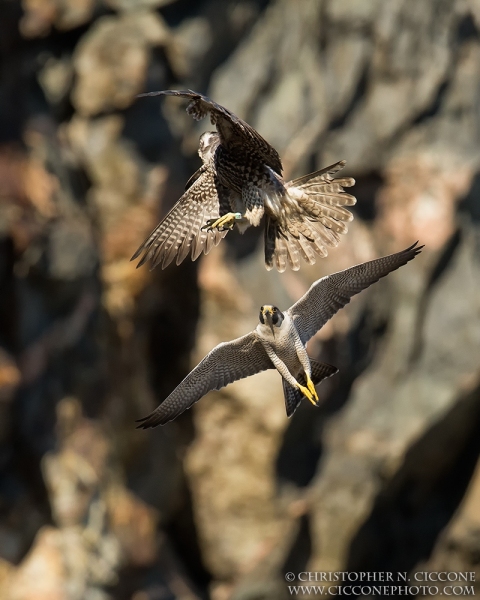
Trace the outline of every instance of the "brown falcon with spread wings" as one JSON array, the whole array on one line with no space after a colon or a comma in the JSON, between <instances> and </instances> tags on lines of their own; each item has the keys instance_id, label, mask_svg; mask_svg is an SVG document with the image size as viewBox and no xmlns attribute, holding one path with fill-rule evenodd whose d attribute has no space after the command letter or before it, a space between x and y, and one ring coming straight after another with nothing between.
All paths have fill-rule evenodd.
<instances>
[{"instance_id":1,"label":"brown falcon with spread wings","mask_svg":"<svg viewBox=\"0 0 480 600\"><path fill-rule=\"evenodd\" d=\"M345 165L345 160L287 183L282 177L283 167L277 151L252 127L225 108L201 94L189 90L183 91L168 90L143 94L139 96L175 96L190 99L186 111L198 121L208 115L218 131L205 133L200 137L199 153L204 165L188 180L185 193L135 253L132 260L143 254L138 266L150 260L153 268L159 264L164 268L174 260L179 265L190 252L194 261L203 251L206 255L235 225L243 233L248 226L258 226L264 216L265 265L269 271L274 266L282 273L288 264L294 271L300 269L300 256L312 265L318 256L327 256L327 247L337 246L341 234L347 232L347 223L353 219L351 212L345 207L355 205L356 199L342 189L354 185L353 178L333 179L333 175Z\"/></svg>"}]
</instances>

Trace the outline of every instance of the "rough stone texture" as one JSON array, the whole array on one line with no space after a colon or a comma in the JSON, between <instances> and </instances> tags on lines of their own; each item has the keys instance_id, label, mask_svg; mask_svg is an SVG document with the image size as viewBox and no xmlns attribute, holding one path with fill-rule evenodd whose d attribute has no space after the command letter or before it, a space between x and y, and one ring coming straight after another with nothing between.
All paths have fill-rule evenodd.
<instances>
[{"instance_id":1,"label":"rough stone texture","mask_svg":"<svg viewBox=\"0 0 480 600\"><path fill-rule=\"evenodd\" d=\"M106 17L99 18L76 48L73 62L77 78L72 94L73 104L80 114L88 116L116 108L125 108L131 104L136 94L142 90L145 80L148 63L148 51L150 47L167 44L168 30L160 16L151 12L133 12L122 16Z\"/></svg>"},{"instance_id":2,"label":"rough stone texture","mask_svg":"<svg viewBox=\"0 0 480 600\"><path fill-rule=\"evenodd\" d=\"M171 3L176 0L106 0L106 4L112 8L116 10L128 12L132 12L144 9L145 8L153 8L163 6Z\"/></svg>"},{"instance_id":3,"label":"rough stone texture","mask_svg":"<svg viewBox=\"0 0 480 600\"><path fill-rule=\"evenodd\" d=\"M313 523L314 539L321 541L314 549L311 561L312 570L340 570L345 563L351 548L352 535L360 523L368 517L385 482L407 467L404 460L408 452L435 423L445 418L462 397L477 389L480 383L476 354L480 349L480 331L477 320L480 277L478 257L478 239L473 231L466 231L464 243L457 249L451 264L422 303L418 297L425 294L418 271L423 267L421 260L407 273L401 271L392 279L395 283L395 311L381 352L364 373L356 381L347 407L328 431L329 451L318 474L313 493ZM409 476L423 486L428 485L426 479L433 481L446 466L438 457L438 450L427 446L424 450L422 465L410 466ZM368 551L363 547L359 562L368 561ZM463 353L461 348L469 348L471 352ZM461 297L457 294L460 285L462 289ZM453 442L449 451L454 452Z\"/></svg>"},{"instance_id":4,"label":"rough stone texture","mask_svg":"<svg viewBox=\"0 0 480 600\"><path fill-rule=\"evenodd\" d=\"M19 23L19 27L22 34L25 38L29 38L42 37L51 32L52 25L61 30L68 30L82 25L90 20L92 16L95 4L94 0L24 0L21 2L24 13Z\"/></svg>"},{"instance_id":5,"label":"rough stone texture","mask_svg":"<svg viewBox=\"0 0 480 600\"><path fill-rule=\"evenodd\" d=\"M228 388L220 394L209 394L199 406L195 416L196 438L187 455L187 473L191 480L196 515L208 561L207 565L223 579L230 579L240 572L247 572L260 560L289 539L288 532L291 527L289 516L276 497L274 463L287 422L284 417L284 408L281 398L281 384L277 372L270 371L242 381L237 386ZM198 352L194 359L200 358L225 337L242 335L251 329L252 311L256 312L256 307L249 294L221 260L220 252L210 254L202 264L200 278L205 297L202 307L203 318L198 334Z\"/></svg>"},{"instance_id":6,"label":"rough stone texture","mask_svg":"<svg viewBox=\"0 0 480 600\"><path fill-rule=\"evenodd\" d=\"M60 599L65 600L150 599L279 600L290 598L283 573L310 570L406 571L413 582L415 574L443 570L479 573L480 333L480 3L476 0L301 0L201 0L110 0L91 2L28 0L0 4L0 439L0 600ZM281 152L288 178L345 158L348 173L356 177L357 214L340 246L315 265L281 275L264 271L258 231L232 235L196 266L188 262L163 272L137 268L128 260L138 245L180 196L186 180L198 166L198 135L212 124L194 124L179 101L134 98L138 92L173 87L204 91L251 123ZM168 426L149 432L134 430L134 420L148 413L214 345L253 329L260 305L269 301L286 308L319 277L406 246L418 239L427 246L415 261L354 299L309 343L309 354L338 366L341 372L318 387L323 406L302 405L291 421L286 420L279 374L269 371L212 394Z\"/></svg>"},{"instance_id":7,"label":"rough stone texture","mask_svg":"<svg viewBox=\"0 0 480 600\"><path fill-rule=\"evenodd\" d=\"M442 571L451 571L463 574L457 580L446 582L440 582L438 586L439 590L435 597L439 597L452 592L452 586L456 587L456 593L461 593L459 588L468 586L471 595L471 588L476 596L479 592L478 541L480 530L479 508L480 504L480 488L479 467L477 463L473 476L462 502L453 518L440 537L430 557L418 566L418 577L425 577L419 573ZM447 590L443 589L447 586L451 586Z\"/></svg>"}]
</instances>

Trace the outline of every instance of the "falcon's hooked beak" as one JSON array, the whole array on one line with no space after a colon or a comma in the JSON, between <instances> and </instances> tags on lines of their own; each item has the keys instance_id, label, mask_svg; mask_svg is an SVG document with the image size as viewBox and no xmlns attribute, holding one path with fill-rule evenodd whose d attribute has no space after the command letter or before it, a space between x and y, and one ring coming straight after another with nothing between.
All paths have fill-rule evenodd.
<instances>
[{"instance_id":1,"label":"falcon's hooked beak","mask_svg":"<svg viewBox=\"0 0 480 600\"><path fill-rule=\"evenodd\" d=\"M261 308L260 319L263 324L267 324L270 328L274 337L275 337L274 322L273 324L274 306L266 305Z\"/></svg>"}]
</instances>

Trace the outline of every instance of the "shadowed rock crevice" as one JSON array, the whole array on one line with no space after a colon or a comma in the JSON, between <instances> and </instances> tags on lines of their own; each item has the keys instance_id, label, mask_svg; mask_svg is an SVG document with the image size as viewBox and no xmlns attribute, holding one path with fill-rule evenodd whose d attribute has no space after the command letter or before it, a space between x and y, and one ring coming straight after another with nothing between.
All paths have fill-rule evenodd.
<instances>
[{"instance_id":1,"label":"shadowed rock crevice","mask_svg":"<svg viewBox=\"0 0 480 600\"><path fill-rule=\"evenodd\" d=\"M229 233L226 237L224 243L226 243L228 256L235 260L239 260L246 259L254 253L260 245L263 245L263 233L260 228L249 227L242 235L236 230Z\"/></svg>"},{"instance_id":2,"label":"shadowed rock crevice","mask_svg":"<svg viewBox=\"0 0 480 600\"><path fill-rule=\"evenodd\" d=\"M15 257L13 241L9 236L0 240L0 288L1 292L0 297L0 344L9 351L14 351L16 346L15 325L17 316L16 311L15 282L14 271Z\"/></svg>"},{"instance_id":3,"label":"shadowed rock crevice","mask_svg":"<svg viewBox=\"0 0 480 600\"><path fill-rule=\"evenodd\" d=\"M352 209L355 214L364 221L368 223L374 221L377 215L377 210L376 197L377 193L385 183L384 179L380 172L375 171L355 177L355 196L357 199L357 203Z\"/></svg>"},{"instance_id":4,"label":"shadowed rock crevice","mask_svg":"<svg viewBox=\"0 0 480 600\"><path fill-rule=\"evenodd\" d=\"M186 481L184 481L184 487L180 503L176 507L175 511L165 528L165 531L175 552L182 560L190 580L196 585L199 590L207 589L212 580L212 575L207 569L202 558L201 548L194 517L192 496Z\"/></svg>"},{"instance_id":5,"label":"shadowed rock crevice","mask_svg":"<svg viewBox=\"0 0 480 600\"><path fill-rule=\"evenodd\" d=\"M317 472L323 449L322 436L324 427L330 417L344 407L350 396L352 386L357 378L366 370L374 357L376 344L386 334L387 323L375 323L369 310L366 310L359 320L357 327L351 330L348 336L325 345L324 354L316 359L333 364L339 368L339 373L323 382L318 388L321 405L316 409L304 400L290 421L284 435L276 461L276 475L279 483L290 482L301 488L308 486ZM353 370L350 365L356 365Z\"/></svg>"},{"instance_id":6,"label":"shadowed rock crevice","mask_svg":"<svg viewBox=\"0 0 480 600\"><path fill-rule=\"evenodd\" d=\"M285 482L289 482L300 488L307 487L315 474L323 449L319 435L324 419L319 410L314 412L313 407L306 406L303 401L289 424L283 439L281 447L276 460L276 468L277 484L281 486Z\"/></svg>"},{"instance_id":7,"label":"shadowed rock crevice","mask_svg":"<svg viewBox=\"0 0 480 600\"><path fill-rule=\"evenodd\" d=\"M388 329L388 324L381 315L376 315L370 307L362 313L355 328L351 330L345 338L336 341L336 355L333 362L344 376L337 378L337 383L331 396L326 406L329 415L334 413L341 409L348 401L354 381L368 368L375 356L378 346Z\"/></svg>"},{"instance_id":8,"label":"shadowed rock crevice","mask_svg":"<svg viewBox=\"0 0 480 600\"><path fill-rule=\"evenodd\" d=\"M462 17L458 25L457 32L457 40L462 43L468 40L477 39L480 37L479 29L471 12L470 12Z\"/></svg>"},{"instance_id":9,"label":"shadowed rock crevice","mask_svg":"<svg viewBox=\"0 0 480 600\"><path fill-rule=\"evenodd\" d=\"M288 572L298 573L306 570L311 554L312 548L311 529L309 515L305 514L300 517L298 531L284 564L280 570L282 576Z\"/></svg>"},{"instance_id":10,"label":"shadowed rock crevice","mask_svg":"<svg viewBox=\"0 0 480 600\"><path fill-rule=\"evenodd\" d=\"M415 336L416 340L412 347L412 353L409 361L410 365L414 365L423 352L424 343L423 336L423 326L429 306L429 302L435 287L435 285L452 263L456 252L460 247L462 240L462 231L459 227L445 245L435 265L430 274L423 294L420 300L417 316L417 324L415 328Z\"/></svg>"},{"instance_id":11,"label":"shadowed rock crevice","mask_svg":"<svg viewBox=\"0 0 480 600\"><path fill-rule=\"evenodd\" d=\"M5 523L14 525L17 521L17 531L21 532L21 544L3 548L2 555L17 564L24 558L34 542L37 531L39 527L52 522L52 518L47 490L41 473L39 456L24 444L24 440L18 436L17 430L12 427L13 431L7 450L8 454L4 458L0 475L0 492L2 499L0 506L0 514ZM28 517L22 517L23 511L30 511ZM12 419L13 425L16 419Z\"/></svg>"},{"instance_id":12,"label":"shadowed rock crevice","mask_svg":"<svg viewBox=\"0 0 480 600\"><path fill-rule=\"evenodd\" d=\"M211 44L206 53L202 62L202 68L194 74L194 82L198 90L207 90L210 81L210 75L228 59L241 41L248 37L252 29L269 5L272 0L253 0L244 3L240 3L230 0L220 3L213 0L206 0L204 14L213 32L223 30L223 36L212 36Z\"/></svg>"},{"instance_id":13,"label":"shadowed rock crevice","mask_svg":"<svg viewBox=\"0 0 480 600\"><path fill-rule=\"evenodd\" d=\"M437 282L452 263L454 256L462 241L464 233L459 227L447 242L444 247L435 265L430 274L425 291L427 295L433 289Z\"/></svg>"},{"instance_id":14,"label":"shadowed rock crevice","mask_svg":"<svg viewBox=\"0 0 480 600\"><path fill-rule=\"evenodd\" d=\"M440 111L444 101L451 88L452 83L451 79L445 79L438 87L437 92L430 105L423 110L420 114L415 117L412 124L414 126L420 125L429 119L437 115ZM472 15L469 13L459 21L455 37L458 44L457 51L451 56L454 62L458 61L458 52L463 44L473 39L478 39L479 33ZM455 72L455 64L453 64L449 70L449 73Z\"/></svg>"},{"instance_id":15,"label":"shadowed rock crevice","mask_svg":"<svg viewBox=\"0 0 480 600\"><path fill-rule=\"evenodd\" d=\"M175 2L168 3L161 8L161 13L168 25L173 28L179 26L184 19L193 18L201 12L208 0L198 0L197 2L193 2L190 0L178 0Z\"/></svg>"},{"instance_id":16,"label":"shadowed rock crevice","mask_svg":"<svg viewBox=\"0 0 480 600\"><path fill-rule=\"evenodd\" d=\"M421 113L417 115L413 121L412 125L414 126L419 125L438 114L442 106L445 97L449 89L450 81L443 81L440 85L434 98L429 106L424 109Z\"/></svg>"},{"instance_id":17,"label":"shadowed rock crevice","mask_svg":"<svg viewBox=\"0 0 480 600\"><path fill-rule=\"evenodd\" d=\"M480 173L477 172L472 181L472 184L469 191L466 195L460 202L458 206L458 212L460 216L466 215L475 223L480 223Z\"/></svg>"},{"instance_id":18,"label":"shadowed rock crevice","mask_svg":"<svg viewBox=\"0 0 480 600\"><path fill-rule=\"evenodd\" d=\"M189 371L190 352L194 346L197 322L199 317L199 292L196 277L197 265L189 261L185 261L181 266L176 267L172 265L164 271L157 270L155 274L158 288L159 302L153 313L150 313L148 323L148 346L150 381L160 403L178 384Z\"/></svg>"},{"instance_id":19,"label":"shadowed rock crevice","mask_svg":"<svg viewBox=\"0 0 480 600\"><path fill-rule=\"evenodd\" d=\"M332 132L345 126L346 123L355 110L364 98L368 88L370 76L370 67L367 62L364 67L358 80L356 87L346 108L342 114L331 120L327 131Z\"/></svg>"},{"instance_id":20,"label":"shadowed rock crevice","mask_svg":"<svg viewBox=\"0 0 480 600\"><path fill-rule=\"evenodd\" d=\"M122 133L125 138L134 143L136 149L144 159L152 163L163 163L174 158L177 165L183 161L179 147L179 142L175 138L164 114L162 98L136 98L134 102L123 110L124 122ZM151 50L151 57L146 75L146 80L141 93L156 91L172 87L171 83L175 78L171 66L167 60L164 47L156 47Z\"/></svg>"},{"instance_id":21,"label":"shadowed rock crevice","mask_svg":"<svg viewBox=\"0 0 480 600\"><path fill-rule=\"evenodd\" d=\"M452 409L437 422L408 450L402 466L392 480L387 483L377 498L371 514L352 541L347 562L347 571L410 571L421 561L428 558L438 537L453 515L464 495L480 452L480 387L459 400ZM438 461L443 448L448 448L448 461Z\"/></svg>"}]
</instances>

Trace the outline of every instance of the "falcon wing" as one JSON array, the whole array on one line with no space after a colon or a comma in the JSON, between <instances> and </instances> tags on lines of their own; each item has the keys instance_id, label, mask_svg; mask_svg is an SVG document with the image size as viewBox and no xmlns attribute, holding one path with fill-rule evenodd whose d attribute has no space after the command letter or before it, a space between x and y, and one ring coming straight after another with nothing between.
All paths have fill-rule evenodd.
<instances>
[{"instance_id":1,"label":"falcon wing","mask_svg":"<svg viewBox=\"0 0 480 600\"><path fill-rule=\"evenodd\" d=\"M221 143L232 152L238 150L239 153L256 152L268 166L274 170L277 174L281 175L283 170L281 160L277 152L254 128L225 108L203 95L190 90L167 90L140 94L137 97L165 95L187 98L191 100L186 111L196 120L200 120L210 113L211 123L215 124L220 135Z\"/></svg>"},{"instance_id":2,"label":"falcon wing","mask_svg":"<svg viewBox=\"0 0 480 600\"><path fill-rule=\"evenodd\" d=\"M188 183L189 187L180 199L134 254L130 260L134 260L144 253L136 268L142 266L146 261L151 260L152 269L160 263L163 269L170 264L176 256L176 265L180 264L191 251L192 260L196 260L202 251L206 254L225 237L227 231L213 230L209 231L201 229L208 219L216 219L220 216L222 205L226 203L224 198L219 199L219 192L222 197L229 192L218 182L212 169L207 168L198 170Z\"/></svg>"},{"instance_id":3,"label":"falcon wing","mask_svg":"<svg viewBox=\"0 0 480 600\"><path fill-rule=\"evenodd\" d=\"M187 191L193 184L197 179L199 179L205 170L205 165L203 165L190 177L185 185L185 191Z\"/></svg>"},{"instance_id":4,"label":"falcon wing","mask_svg":"<svg viewBox=\"0 0 480 600\"><path fill-rule=\"evenodd\" d=\"M218 390L232 382L274 367L272 363L254 332L250 333L233 341L219 344L194 368L168 397L148 416L140 420L139 428L149 428L166 423L174 419L200 399L208 392L212 390Z\"/></svg>"},{"instance_id":5,"label":"falcon wing","mask_svg":"<svg viewBox=\"0 0 480 600\"><path fill-rule=\"evenodd\" d=\"M293 319L297 330L303 343L307 342L338 310L348 304L351 298L383 277L407 263L420 253L423 246L417 246L417 242L408 248L400 252L368 262L362 263L353 267L323 278L314 283L306 294L291 307L287 311Z\"/></svg>"}]
</instances>

